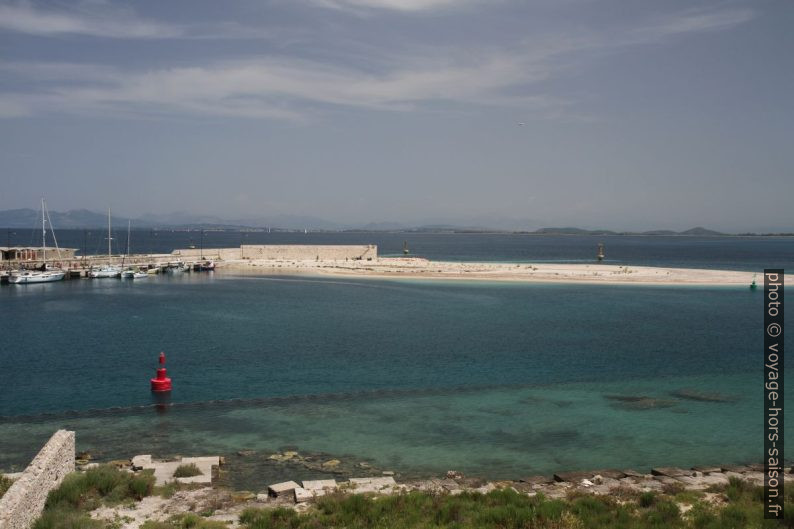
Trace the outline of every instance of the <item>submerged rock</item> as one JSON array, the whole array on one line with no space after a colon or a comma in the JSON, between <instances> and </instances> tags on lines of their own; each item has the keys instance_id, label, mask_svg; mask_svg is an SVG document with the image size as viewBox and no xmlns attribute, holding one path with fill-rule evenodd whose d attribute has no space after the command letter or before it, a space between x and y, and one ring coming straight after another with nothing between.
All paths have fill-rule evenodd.
<instances>
[{"instance_id":1,"label":"submerged rock","mask_svg":"<svg viewBox=\"0 0 794 529\"><path fill-rule=\"evenodd\" d=\"M683 399L705 402L724 403L736 401L736 398L718 393L704 393L691 389L681 389L676 391L671 392L671 395Z\"/></svg>"},{"instance_id":2,"label":"submerged rock","mask_svg":"<svg viewBox=\"0 0 794 529\"><path fill-rule=\"evenodd\" d=\"M337 459L332 459L322 463L322 468L327 469L332 469L338 467L341 463L341 461Z\"/></svg>"},{"instance_id":3,"label":"submerged rock","mask_svg":"<svg viewBox=\"0 0 794 529\"><path fill-rule=\"evenodd\" d=\"M606 399L616 401L615 407L631 410L645 410L663 408L667 408L675 406L677 402L673 400L668 400L645 396L608 395L604 395Z\"/></svg>"}]
</instances>

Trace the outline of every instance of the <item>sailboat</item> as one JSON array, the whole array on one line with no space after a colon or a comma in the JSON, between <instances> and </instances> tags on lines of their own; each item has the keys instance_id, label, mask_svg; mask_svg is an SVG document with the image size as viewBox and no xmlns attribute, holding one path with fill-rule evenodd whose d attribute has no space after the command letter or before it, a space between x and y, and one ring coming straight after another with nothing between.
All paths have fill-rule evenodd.
<instances>
[{"instance_id":1,"label":"sailboat","mask_svg":"<svg viewBox=\"0 0 794 529\"><path fill-rule=\"evenodd\" d=\"M54 269L47 270L46 243L46 221L49 217L44 198L42 198L42 259L44 263L41 270L33 271L20 271L14 274L9 277L9 283L16 284L23 284L53 282L63 280L65 276L65 271ZM53 229L53 239L56 246L56 250L60 253ZM50 220L50 226L52 230L52 224Z\"/></svg>"},{"instance_id":2,"label":"sailboat","mask_svg":"<svg viewBox=\"0 0 794 529\"><path fill-rule=\"evenodd\" d=\"M137 268L130 267L122 271L120 275L122 279L143 279L148 277L148 273ZM127 247L126 253L124 259L128 258L130 254L130 241L131 221L128 220ZM124 261L122 261L122 266L123 268Z\"/></svg>"},{"instance_id":3,"label":"sailboat","mask_svg":"<svg viewBox=\"0 0 794 529\"><path fill-rule=\"evenodd\" d=\"M112 278L119 277L121 273L121 268L117 266L112 265L112 253L111 246L112 242L111 233L111 211L109 207L108 212L108 264L95 270L91 270L88 275L92 278Z\"/></svg>"}]
</instances>

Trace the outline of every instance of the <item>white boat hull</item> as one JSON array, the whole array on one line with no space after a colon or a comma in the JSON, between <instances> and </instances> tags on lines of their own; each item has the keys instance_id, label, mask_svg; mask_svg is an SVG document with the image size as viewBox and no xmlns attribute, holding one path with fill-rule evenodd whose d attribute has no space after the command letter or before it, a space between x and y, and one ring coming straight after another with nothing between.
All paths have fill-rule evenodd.
<instances>
[{"instance_id":1,"label":"white boat hull","mask_svg":"<svg viewBox=\"0 0 794 529\"><path fill-rule=\"evenodd\" d=\"M65 272L61 271L47 271L43 272L26 272L19 274L10 276L9 283L16 284L28 284L53 282L63 280L65 276Z\"/></svg>"},{"instance_id":2,"label":"white boat hull","mask_svg":"<svg viewBox=\"0 0 794 529\"><path fill-rule=\"evenodd\" d=\"M96 270L92 270L88 275L92 278L115 278L120 276L121 270L114 268L101 268Z\"/></svg>"}]
</instances>

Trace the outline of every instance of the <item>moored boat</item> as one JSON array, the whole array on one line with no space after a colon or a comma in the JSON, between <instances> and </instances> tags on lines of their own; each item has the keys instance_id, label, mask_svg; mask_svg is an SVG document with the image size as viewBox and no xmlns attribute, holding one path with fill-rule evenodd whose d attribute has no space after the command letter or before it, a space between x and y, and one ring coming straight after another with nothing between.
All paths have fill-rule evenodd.
<instances>
[{"instance_id":1,"label":"moored boat","mask_svg":"<svg viewBox=\"0 0 794 529\"><path fill-rule=\"evenodd\" d=\"M113 278L120 277L122 272L121 267L112 264L112 248L111 212L108 208L108 264L96 269L91 269L89 272L89 277L94 278Z\"/></svg>"},{"instance_id":2,"label":"moored boat","mask_svg":"<svg viewBox=\"0 0 794 529\"><path fill-rule=\"evenodd\" d=\"M89 277L94 278L115 278L121 276L121 271L118 267L110 265L112 266L105 266L95 269L90 270Z\"/></svg>"},{"instance_id":3,"label":"moored boat","mask_svg":"<svg viewBox=\"0 0 794 529\"><path fill-rule=\"evenodd\" d=\"M65 276L65 272L60 270L47 270L45 271L21 271L9 277L9 283L16 284L27 284L53 282L63 280Z\"/></svg>"},{"instance_id":4,"label":"moored boat","mask_svg":"<svg viewBox=\"0 0 794 529\"><path fill-rule=\"evenodd\" d=\"M12 284L25 284L53 282L63 280L65 276L65 272L59 269L49 268L47 264L46 229L46 222L49 217L44 198L41 199L42 217L42 259L44 263L39 270L20 270L16 272L12 272L7 281ZM60 256L60 250L57 243L51 221L50 225L56 250Z\"/></svg>"}]
</instances>

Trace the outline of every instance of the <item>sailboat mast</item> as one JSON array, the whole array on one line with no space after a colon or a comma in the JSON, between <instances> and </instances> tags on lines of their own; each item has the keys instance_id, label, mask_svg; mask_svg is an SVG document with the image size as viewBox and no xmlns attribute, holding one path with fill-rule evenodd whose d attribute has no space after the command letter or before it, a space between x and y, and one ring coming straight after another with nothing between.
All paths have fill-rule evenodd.
<instances>
[{"instance_id":1,"label":"sailboat mast","mask_svg":"<svg viewBox=\"0 0 794 529\"><path fill-rule=\"evenodd\" d=\"M41 200L42 216L42 256L46 268L46 239L45 216L45 210L44 199L43 196Z\"/></svg>"},{"instance_id":2,"label":"sailboat mast","mask_svg":"<svg viewBox=\"0 0 794 529\"><path fill-rule=\"evenodd\" d=\"M112 264L111 263L111 211L109 207L108 209L108 258L109 260L108 265Z\"/></svg>"}]
</instances>

